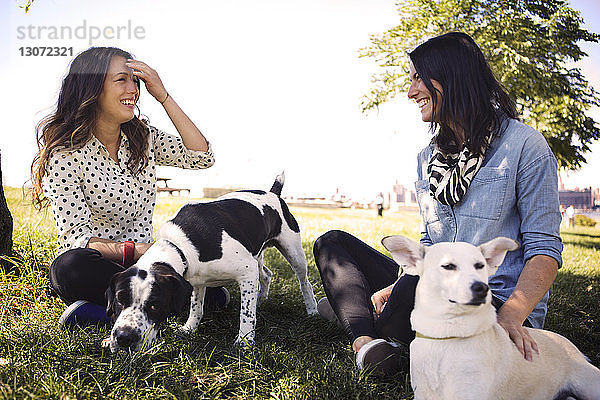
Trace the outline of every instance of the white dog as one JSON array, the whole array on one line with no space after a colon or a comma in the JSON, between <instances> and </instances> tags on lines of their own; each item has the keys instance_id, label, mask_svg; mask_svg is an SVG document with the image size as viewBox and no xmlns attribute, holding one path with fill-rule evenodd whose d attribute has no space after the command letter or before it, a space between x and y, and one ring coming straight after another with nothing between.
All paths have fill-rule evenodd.
<instances>
[{"instance_id":1,"label":"white dog","mask_svg":"<svg viewBox=\"0 0 600 400\"><path fill-rule=\"evenodd\" d=\"M382 243L391 253L395 261L405 267L406 273L420 276L416 291L415 305L411 317L412 326L418 335L410 346L410 363L411 383L417 400L489 399L542 400L575 398L588 400L600 398L600 370L589 363L583 354L567 339L549 331L526 328L538 345L539 355L534 354L533 361L526 361L503 328L496 321L496 312L491 303L491 294L487 285L488 277L494 274L508 251L518 249L518 244L511 239L500 237L476 247L467 243L440 243L427 247L400 236L391 236L383 239Z\"/></svg>"}]
</instances>

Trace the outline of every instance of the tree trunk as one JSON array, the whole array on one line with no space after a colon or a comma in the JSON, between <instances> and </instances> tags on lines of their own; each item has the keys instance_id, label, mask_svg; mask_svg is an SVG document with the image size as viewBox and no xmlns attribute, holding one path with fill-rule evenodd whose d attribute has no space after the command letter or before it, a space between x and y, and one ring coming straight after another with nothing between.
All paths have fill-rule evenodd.
<instances>
[{"instance_id":1,"label":"tree trunk","mask_svg":"<svg viewBox=\"0 0 600 400\"><path fill-rule=\"evenodd\" d=\"M0 256L10 256L12 253L12 247L13 243L12 241L13 221L12 216L8 208L2 185L1 152L0 153ZM3 260L0 260L0 266L7 268L13 265Z\"/></svg>"}]
</instances>

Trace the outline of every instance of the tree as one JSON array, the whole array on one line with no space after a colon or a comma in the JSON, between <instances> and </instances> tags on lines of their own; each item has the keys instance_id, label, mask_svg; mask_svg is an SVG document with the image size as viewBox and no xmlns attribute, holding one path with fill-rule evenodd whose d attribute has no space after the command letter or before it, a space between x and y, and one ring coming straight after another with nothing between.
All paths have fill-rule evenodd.
<instances>
[{"instance_id":1,"label":"tree","mask_svg":"<svg viewBox=\"0 0 600 400\"><path fill-rule=\"evenodd\" d=\"M25 13L29 13L28 12L34 1L35 0L27 0L27 3L24 5L19 5L19 8L23 8L25 11Z\"/></svg>"},{"instance_id":2,"label":"tree","mask_svg":"<svg viewBox=\"0 0 600 400\"><path fill-rule=\"evenodd\" d=\"M371 36L371 44L361 50L361 57L374 57L384 70L373 76L374 88L363 98L362 109L367 112L408 89L408 58L405 54L427 38L452 31L462 31L472 36L482 49L494 72L516 102L523 120L545 135L561 168L576 169L586 162L584 155L593 141L600 138L600 130L593 119L585 114L591 107L600 105L600 94L591 87L574 63L587 55L578 45L579 41L598 42L600 35L580 28L583 21L580 13L561 0L402 0L397 4L401 23L383 33Z\"/></svg>"},{"instance_id":3,"label":"tree","mask_svg":"<svg viewBox=\"0 0 600 400\"><path fill-rule=\"evenodd\" d=\"M8 208L5 196L4 195L2 183L1 156L0 152L0 256L10 256L12 253L12 241L13 221L12 216ZM0 266L9 266L7 262L0 260Z\"/></svg>"}]
</instances>

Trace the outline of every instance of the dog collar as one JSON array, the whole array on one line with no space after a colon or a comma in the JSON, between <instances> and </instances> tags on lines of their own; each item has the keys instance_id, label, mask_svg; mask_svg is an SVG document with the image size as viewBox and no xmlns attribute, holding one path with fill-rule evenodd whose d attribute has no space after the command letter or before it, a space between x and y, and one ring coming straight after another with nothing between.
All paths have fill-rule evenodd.
<instances>
[{"instance_id":1,"label":"dog collar","mask_svg":"<svg viewBox=\"0 0 600 400\"><path fill-rule=\"evenodd\" d=\"M436 338L424 335L418 332L415 333L416 337L417 338L421 338L433 340L445 340L454 339L458 339L461 337L450 337Z\"/></svg>"},{"instance_id":2,"label":"dog collar","mask_svg":"<svg viewBox=\"0 0 600 400\"><path fill-rule=\"evenodd\" d=\"M176 245L172 242L166 239L164 239L166 243L173 247L178 253L184 265L184 270L182 274L182 276L185 276L186 271L187 273L188 266L187 257L186 259L185 255L181 249Z\"/></svg>"}]
</instances>

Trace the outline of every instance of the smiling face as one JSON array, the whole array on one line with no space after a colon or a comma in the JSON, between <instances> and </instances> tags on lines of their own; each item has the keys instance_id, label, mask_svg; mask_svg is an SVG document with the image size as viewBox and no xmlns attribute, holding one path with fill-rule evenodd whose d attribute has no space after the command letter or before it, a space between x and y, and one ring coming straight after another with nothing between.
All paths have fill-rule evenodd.
<instances>
[{"instance_id":1,"label":"smiling face","mask_svg":"<svg viewBox=\"0 0 600 400\"><path fill-rule=\"evenodd\" d=\"M408 93L408 98L414 100L418 105L421 111L422 119L425 122L440 122L439 117L441 113L442 99L441 93L443 93L442 86L438 81L431 79L431 82L435 89L437 89L439 93L435 92L436 97L435 102L435 112L434 114L433 106L432 95L419 75L416 71L412 62L410 62L410 66L409 75L411 83Z\"/></svg>"},{"instance_id":2,"label":"smiling face","mask_svg":"<svg viewBox=\"0 0 600 400\"><path fill-rule=\"evenodd\" d=\"M112 56L110 63L104 82L103 88L99 98L99 103L100 111L99 118L104 121L111 124L122 124L134 118L134 111L135 105L139 96L139 81L137 77L133 76L131 68L125 66L126 58L118 56Z\"/></svg>"}]
</instances>

